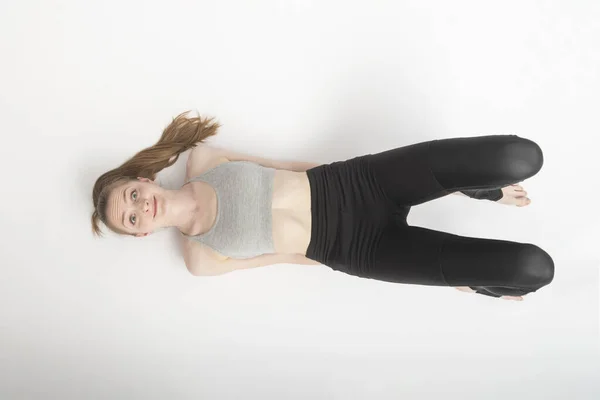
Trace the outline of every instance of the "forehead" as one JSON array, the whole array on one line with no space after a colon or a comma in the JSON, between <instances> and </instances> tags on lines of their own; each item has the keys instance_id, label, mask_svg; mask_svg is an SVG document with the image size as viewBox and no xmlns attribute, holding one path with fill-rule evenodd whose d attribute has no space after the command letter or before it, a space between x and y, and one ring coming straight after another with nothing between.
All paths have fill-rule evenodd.
<instances>
[{"instance_id":1,"label":"forehead","mask_svg":"<svg viewBox=\"0 0 600 400\"><path fill-rule=\"evenodd\" d=\"M108 203L109 207L113 206L116 204L123 202L123 192L137 183L134 181L124 181L126 182L121 182L114 185L110 190L108 198Z\"/></svg>"},{"instance_id":2,"label":"forehead","mask_svg":"<svg viewBox=\"0 0 600 400\"><path fill-rule=\"evenodd\" d=\"M126 181L116 184L110 191L107 203L107 217L112 224L122 230L123 228L122 220L123 212L125 209L125 203L124 194L129 191L130 188L138 187L140 182L138 181Z\"/></svg>"}]
</instances>

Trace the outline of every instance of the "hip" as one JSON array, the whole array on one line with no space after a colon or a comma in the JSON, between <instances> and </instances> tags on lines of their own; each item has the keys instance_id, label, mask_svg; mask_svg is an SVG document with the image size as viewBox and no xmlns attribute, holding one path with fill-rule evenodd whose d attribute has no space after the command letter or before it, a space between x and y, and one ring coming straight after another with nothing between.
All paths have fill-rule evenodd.
<instances>
[{"instance_id":1,"label":"hip","mask_svg":"<svg viewBox=\"0 0 600 400\"><path fill-rule=\"evenodd\" d=\"M394 222L394 215L399 209L385 194L377 182L370 167L368 155L318 166L307 171L311 195L311 234L306 256L336 269L343 270L351 266L354 270L368 267L372 262L373 252L385 228Z\"/></svg>"}]
</instances>

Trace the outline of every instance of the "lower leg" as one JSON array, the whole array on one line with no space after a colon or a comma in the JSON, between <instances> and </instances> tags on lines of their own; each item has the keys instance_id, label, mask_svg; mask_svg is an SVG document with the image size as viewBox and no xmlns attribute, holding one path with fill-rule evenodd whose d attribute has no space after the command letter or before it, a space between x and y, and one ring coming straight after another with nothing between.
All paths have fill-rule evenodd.
<instances>
[{"instance_id":1,"label":"lower leg","mask_svg":"<svg viewBox=\"0 0 600 400\"><path fill-rule=\"evenodd\" d=\"M514 205L518 207L523 207L528 205L531 203L531 199L527 195L527 191L519 184L512 184L499 189L492 189L488 190L486 189L467 191L466 190L453 192L453 194L476 199L484 199L496 202L497 203L505 205ZM489 193L481 193L487 191Z\"/></svg>"}]
</instances>

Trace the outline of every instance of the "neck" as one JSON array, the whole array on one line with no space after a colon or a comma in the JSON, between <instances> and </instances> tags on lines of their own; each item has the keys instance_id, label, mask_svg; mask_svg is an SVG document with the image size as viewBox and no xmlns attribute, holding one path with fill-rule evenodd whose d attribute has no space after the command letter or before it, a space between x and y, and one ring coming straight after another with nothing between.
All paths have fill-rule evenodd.
<instances>
[{"instance_id":1,"label":"neck","mask_svg":"<svg viewBox=\"0 0 600 400\"><path fill-rule=\"evenodd\" d=\"M166 225L170 227L176 227L179 231L189 235L201 234L209 230L212 226L216 217L216 206L213 201L214 192L208 188L205 190L194 190L193 184L186 184L181 189L169 191L167 198L170 204L169 215L169 219ZM200 230L197 229L200 225Z\"/></svg>"},{"instance_id":2,"label":"neck","mask_svg":"<svg viewBox=\"0 0 600 400\"><path fill-rule=\"evenodd\" d=\"M167 218L165 222L165 226L170 227L175 227L184 233L189 228L197 212L198 207L190 189L190 185L184 185L181 189L175 190L170 190L166 191L165 198L168 207Z\"/></svg>"}]
</instances>

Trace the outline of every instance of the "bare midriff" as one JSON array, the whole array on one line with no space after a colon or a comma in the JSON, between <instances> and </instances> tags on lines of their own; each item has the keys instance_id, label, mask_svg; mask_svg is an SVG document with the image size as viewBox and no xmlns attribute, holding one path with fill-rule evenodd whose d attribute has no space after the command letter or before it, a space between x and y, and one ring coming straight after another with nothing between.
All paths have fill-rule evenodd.
<instances>
[{"instance_id":1,"label":"bare midriff","mask_svg":"<svg viewBox=\"0 0 600 400\"><path fill-rule=\"evenodd\" d=\"M299 172L277 169L274 178L272 205L272 228L274 249L276 253L295 254L305 255L311 238L311 195L308 177L306 172Z\"/></svg>"}]
</instances>

